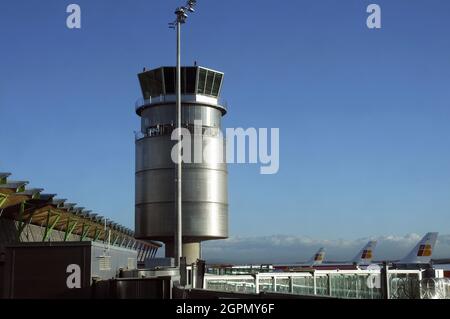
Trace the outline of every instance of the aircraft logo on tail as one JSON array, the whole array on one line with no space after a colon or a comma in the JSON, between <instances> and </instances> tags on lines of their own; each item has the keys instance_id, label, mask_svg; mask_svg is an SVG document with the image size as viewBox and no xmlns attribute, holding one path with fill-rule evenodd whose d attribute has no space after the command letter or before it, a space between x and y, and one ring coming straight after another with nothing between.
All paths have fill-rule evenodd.
<instances>
[{"instance_id":1,"label":"aircraft logo on tail","mask_svg":"<svg viewBox=\"0 0 450 319\"><path fill-rule=\"evenodd\" d=\"M308 261L307 265L310 266L314 266L321 265L323 262L325 258L325 250L326 249L322 248Z\"/></svg>"},{"instance_id":2,"label":"aircraft logo on tail","mask_svg":"<svg viewBox=\"0 0 450 319\"><path fill-rule=\"evenodd\" d=\"M400 261L399 264L430 264L435 245L437 241L438 233L428 233L403 260Z\"/></svg>"},{"instance_id":3,"label":"aircraft logo on tail","mask_svg":"<svg viewBox=\"0 0 450 319\"><path fill-rule=\"evenodd\" d=\"M428 257L432 256L432 253L433 249L431 245L421 245L418 252L418 257Z\"/></svg>"},{"instance_id":4,"label":"aircraft logo on tail","mask_svg":"<svg viewBox=\"0 0 450 319\"><path fill-rule=\"evenodd\" d=\"M374 251L377 244L377 241L370 241L358 254L353 260L353 263L359 265L368 265L372 263L372 260L374 255Z\"/></svg>"},{"instance_id":5,"label":"aircraft logo on tail","mask_svg":"<svg viewBox=\"0 0 450 319\"><path fill-rule=\"evenodd\" d=\"M325 255L325 251L323 248L315 255L314 260L317 263L322 263L324 260Z\"/></svg>"},{"instance_id":6,"label":"aircraft logo on tail","mask_svg":"<svg viewBox=\"0 0 450 319\"><path fill-rule=\"evenodd\" d=\"M364 250L364 251L361 258L364 259L371 259L373 258L373 254L372 250Z\"/></svg>"}]
</instances>

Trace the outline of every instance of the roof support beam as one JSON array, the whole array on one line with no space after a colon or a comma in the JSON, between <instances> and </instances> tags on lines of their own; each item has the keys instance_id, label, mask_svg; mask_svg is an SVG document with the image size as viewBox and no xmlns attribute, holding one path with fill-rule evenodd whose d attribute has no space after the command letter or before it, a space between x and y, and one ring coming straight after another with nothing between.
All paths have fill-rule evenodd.
<instances>
[{"instance_id":1,"label":"roof support beam","mask_svg":"<svg viewBox=\"0 0 450 319\"><path fill-rule=\"evenodd\" d=\"M49 211L47 216L47 220L45 232L43 238L43 242L46 242L50 237L55 227L59 221L61 217L61 215L59 214L57 214L55 220L50 224L50 220L52 212L50 211Z\"/></svg>"},{"instance_id":2,"label":"roof support beam","mask_svg":"<svg viewBox=\"0 0 450 319\"><path fill-rule=\"evenodd\" d=\"M0 208L4 208L3 206L5 205L7 200L8 200L8 195L0 193Z\"/></svg>"},{"instance_id":3,"label":"roof support beam","mask_svg":"<svg viewBox=\"0 0 450 319\"><path fill-rule=\"evenodd\" d=\"M120 237L120 236L121 235L117 234L116 233L115 238L113 241L113 246L116 246L117 243Z\"/></svg>"},{"instance_id":4,"label":"roof support beam","mask_svg":"<svg viewBox=\"0 0 450 319\"><path fill-rule=\"evenodd\" d=\"M62 241L66 242L69 236L69 231L71 227L70 228L71 224L70 225L71 221L71 217L69 216L67 220L66 228L64 238L64 240Z\"/></svg>"},{"instance_id":5,"label":"roof support beam","mask_svg":"<svg viewBox=\"0 0 450 319\"><path fill-rule=\"evenodd\" d=\"M109 243L109 245L113 245L113 244L115 240L115 234L111 232Z\"/></svg>"},{"instance_id":6,"label":"roof support beam","mask_svg":"<svg viewBox=\"0 0 450 319\"><path fill-rule=\"evenodd\" d=\"M25 228L29 227L31 224L33 220L33 216L32 214L29 218L28 222L25 224L24 225L22 231L21 229L21 234L25 229ZM27 240L29 241L29 237L30 233L32 236L32 232L29 232L27 236Z\"/></svg>"},{"instance_id":7,"label":"roof support beam","mask_svg":"<svg viewBox=\"0 0 450 319\"><path fill-rule=\"evenodd\" d=\"M23 219L24 219L23 215L24 215L25 208L25 204L23 201L19 206L19 212L17 230L17 241L20 242L22 233L27 224L26 223Z\"/></svg>"},{"instance_id":8,"label":"roof support beam","mask_svg":"<svg viewBox=\"0 0 450 319\"><path fill-rule=\"evenodd\" d=\"M85 239L86 239L91 227L91 225L89 225L83 224L81 236L80 237L80 241L85 241Z\"/></svg>"},{"instance_id":9,"label":"roof support beam","mask_svg":"<svg viewBox=\"0 0 450 319\"><path fill-rule=\"evenodd\" d=\"M78 223L77 221L74 221L72 225L69 223L71 223L71 219L69 216L67 223L67 225L64 238L64 242L66 242L68 240L69 236L71 236Z\"/></svg>"},{"instance_id":10,"label":"roof support beam","mask_svg":"<svg viewBox=\"0 0 450 319\"><path fill-rule=\"evenodd\" d=\"M148 247L146 251L146 252L145 256L144 261L148 259L151 253L151 251L152 249Z\"/></svg>"},{"instance_id":11,"label":"roof support beam","mask_svg":"<svg viewBox=\"0 0 450 319\"><path fill-rule=\"evenodd\" d=\"M132 245L133 239L132 238L128 238L127 245L124 247L129 248L131 248L131 243Z\"/></svg>"},{"instance_id":12,"label":"roof support beam","mask_svg":"<svg viewBox=\"0 0 450 319\"><path fill-rule=\"evenodd\" d=\"M101 230L98 228L96 228L95 231L94 237L94 241L98 241L99 238L101 234Z\"/></svg>"},{"instance_id":13,"label":"roof support beam","mask_svg":"<svg viewBox=\"0 0 450 319\"><path fill-rule=\"evenodd\" d=\"M121 243L120 246L120 247L124 247L124 245L126 241L126 237L124 235Z\"/></svg>"}]
</instances>

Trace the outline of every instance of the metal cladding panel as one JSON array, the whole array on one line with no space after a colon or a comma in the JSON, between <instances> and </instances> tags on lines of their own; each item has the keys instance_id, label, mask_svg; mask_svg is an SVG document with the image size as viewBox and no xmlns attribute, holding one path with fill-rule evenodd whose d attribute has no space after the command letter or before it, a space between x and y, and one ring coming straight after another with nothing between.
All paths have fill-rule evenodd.
<instances>
[{"instance_id":1,"label":"metal cladding panel","mask_svg":"<svg viewBox=\"0 0 450 319\"><path fill-rule=\"evenodd\" d=\"M2 298L4 294L4 290L5 283L4 276L5 278L4 273L5 267L4 256L2 253L1 248L0 249L0 299Z\"/></svg>"},{"instance_id":2,"label":"metal cladding panel","mask_svg":"<svg viewBox=\"0 0 450 319\"><path fill-rule=\"evenodd\" d=\"M97 278L102 280L106 280L116 278L118 274L121 269L128 270L137 269L137 263L138 253L136 250L132 250L114 246L110 246L103 244L92 242L91 278ZM102 264L102 259L104 256L108 256L109 262L109 269L105 269Z\"/></svg>"},{"instance_id":3,"label":"metal cladding panel","mask_svg":"<svg viewBox=\"0 0 450 319\"><path fill-rule=\"evenodd\" d=\"M147 299L145 300L171 299L172 295L172 277L160 277L156 278L128 279L120 279L108 281L102 281L94 283L94 299L109 299L107 300L115 299L132 300Z\"/></svg>"},{"instance_id":4,"label":"metal cladding panel","mask_svg":"<svg viewBox=\"0 0 450 319\"><path fill-rule=\"evenodd\" d=\"M194 202L205 203L215 203L227 205L227 171L200 169L196 169L186 168L183 173L183 179L182 198L184 203L190 203ZM138 173L136 177L136 181L139 186L136 190L137 205L144 204L174 202L174 191L173 187L174 173L173 169L157 169L159 170L147 171Z\"/></svg>"},{"instance_id":5,"label":"metal cladding panel","mask_svg":"<svg viewBox=\"0 0 450 319\"><path fill-rule=\"evenodd\" d=\"M4 275L5 286L4 289L4 297L7 299L59 299L90 298L91 274L90 269L91 247L90 243L77 243L76 245L72 244L27 244L7 247L6 252L6 259ZM72 264L80 267L80 288L72 289L68 287L67 282L70 275L69 268Z\"/></svg>"},{"instance_id":6,"label":"metal cladding panel","mask_svg":"<svg viewBox=\"0 0 450 319\"><path fill-rule=\"evenodd\" d=\"M123 279L115 281L116 291L116 295L117 299L128 299L126 300L135 299L170 299L171 295L171 289L172 283L170 277L165 278L147 279Z\"/></svg>"},{"instance_id":7,"label":"metal cladding panel","mask_svg":"<svg viewBox=\"0 0 450 319\"><path fill-rule=\"evenodd\" d=\"M183 236L185 242L193 242L207 240L228 238L228 207L222 204L212 203L198 204L200 203L183 203ZM159 240L164 241L173 239L174 229L174 211L175 207L173 203L157 203L153 204L143 204L136 207L136 231L137 237Z\"/></svg>"},{"instance_id":8,"label":"metal cladding panel","mask_svg":"<svg viewBox=\"0 0 450 319\"><path fill-rule=\"evenodd\" d=\"M175 165L170 156L174 143L168 135L159 137L145 138L137 141L136 146L136 236L140 238L155 239L164 241L173 235L175 203ZM186 240L203 240L223 238L228 238L228 206L227 167L220 156L223 151L224 145L223 139L216 137L205 137L203 143L208 149L204 164L183 164L183 233Z\"/></svg>"},{"instance_id":9,"label":"metal cladding panel","mask_svg":"<svg viewBox=\"0 0 450 319\"><path fill-rule=\"evenodd\" d=\"M172 150L175 145L175 141L172 141L170 136L165 135L157 137L145 138L136 141L136 173L138 174L145 171L161 169L175 169L175 165L171 157ZM202 144L204 152L204 159L203 163L196 164L196 163L189 164L183 163L183 169L205 169L227 171L227 164L223 162L225 157L224 140L218 137L211 137L205 136ZM191 153L193 158L195 153L194 142L191 142Z\"/></svg>"}]
</instances>

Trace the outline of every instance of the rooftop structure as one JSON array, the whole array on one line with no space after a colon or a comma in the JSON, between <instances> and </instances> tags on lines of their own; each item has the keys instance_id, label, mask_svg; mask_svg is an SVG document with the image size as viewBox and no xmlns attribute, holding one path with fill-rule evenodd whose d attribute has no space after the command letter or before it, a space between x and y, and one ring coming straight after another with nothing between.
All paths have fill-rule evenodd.
<instances>
[{"instance_id":1,"label":"rooftop structure","mask_svg":"<svg viewBox=\"0 0 450 319\"><path fill-rule=\"evenodd\" d=\"M57 242L80 241L89 241L104 242L114 246L137 249L139 253L139 259L142 263L146 258L154 256L161 245L151 241L137 240L133 231L85 208L69 202L65 199L58 199L55 194L45 194L41 188L26 188L28 181L9 181L10 173L0 173L0 246L20 242L46 242L53 241Z\"/></svg>"}]
</instances>

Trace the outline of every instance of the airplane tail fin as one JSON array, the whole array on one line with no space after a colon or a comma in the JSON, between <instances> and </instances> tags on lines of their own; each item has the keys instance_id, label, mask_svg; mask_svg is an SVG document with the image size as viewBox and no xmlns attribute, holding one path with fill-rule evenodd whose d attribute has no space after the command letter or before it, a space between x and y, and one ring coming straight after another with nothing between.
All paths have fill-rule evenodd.
<instances>
[{"instance_id":1,"label":"airplane tail fin","mask_svg":"<svg viewBox=\"0 0 450 319\"><path fill-rule=\"evenodd\" d=\"M372 263L375 247L376 249L377 241L370 241L358 254L353 260L352 262L358 265L368 265Z\"/></svg>"},{"instance_id":2,"label":"airplane tail fin","mask_svg":"<svg viewBox=\"0 0 450 319\"><path fill-rule=\"evenodd\" d=\"M436 242L437 241L438 233L428 233L403 260L400 261L399 264L426 264L430 263Z\"/></svg>"},{"instance_id":3,"label":"airplane tail fin","mask_svg":"<svg viewBox=\"0 0 450 319\"><path fill-rule=\"evenodd\" d=\"M325 258L325 250L326 249L322 248L309 260L308 264L312 266L321 265L323 262Z\"/></svg>"}]
</instances>

